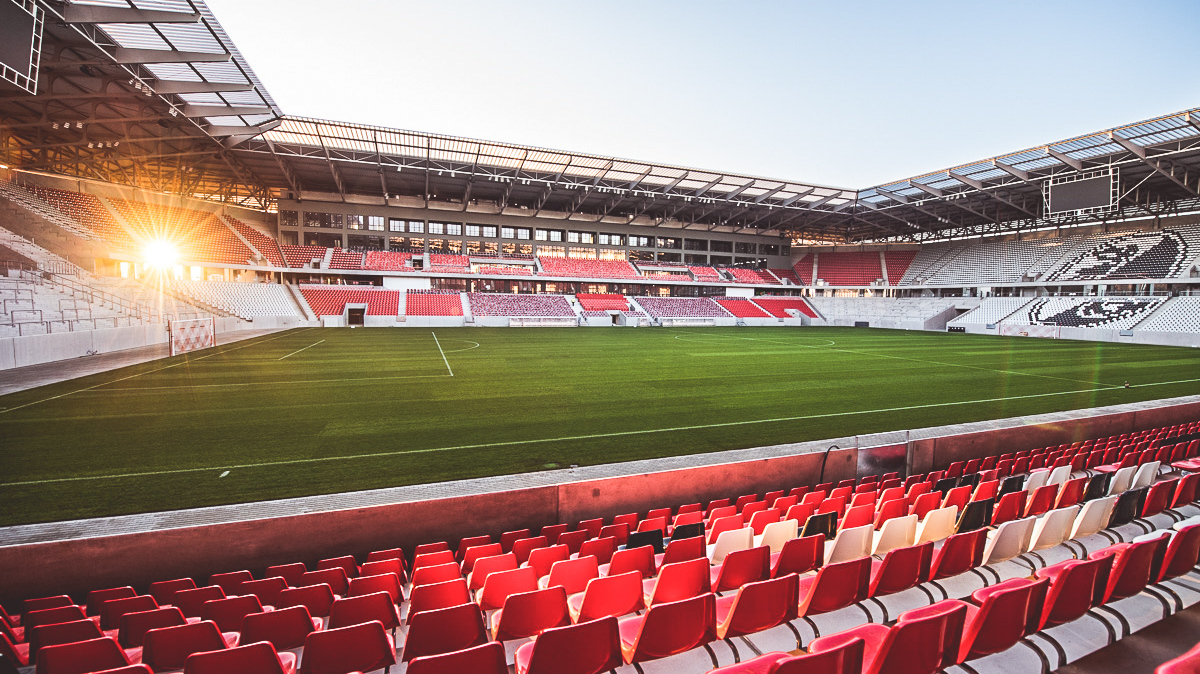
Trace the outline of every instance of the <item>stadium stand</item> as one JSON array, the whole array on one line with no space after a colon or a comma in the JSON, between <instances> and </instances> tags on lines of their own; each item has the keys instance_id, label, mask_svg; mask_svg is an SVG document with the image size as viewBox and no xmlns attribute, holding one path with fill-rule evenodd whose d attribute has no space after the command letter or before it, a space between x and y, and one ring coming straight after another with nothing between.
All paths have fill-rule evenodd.
<instances>
[{"instance_id":1,"label":"stadium stand","mask_svg":"<svg viewBox=\"0 0 1200 674\"><path fill-rule=\"evenodd\" d=\"M380 271L414 271L409 263L414 254L405 252L375 251L369 251L365 255L362 269Z\"/></svg>"},{"instance_id":2,"label":"stadium stand","mask_svg":"<svg viewBox=\"0 0 1200 674\"><path fill-rule=\"evenodd\" d=\"M576 317L575 312L564 295L541 295L482 293L468 293L467 297L471 313L478 316L548 317Z\"/></svg>"},{"instance_id":3,"label":"stadium stand","mask_svg":"<svg viewBox=\"0 0 1200 674\"><path fill-rule=\"evenodd\" d=\"M438 291L408 290L405 299L405 314L413 316L463 316L462 299L460 293L449 291Z\"/></svg>"},{"instance_id":4,"label":"stadium stand","mask_svg":"<svg viewBox=\"0 0 1200 674\"><path fill-rule=\"evenodd\" d=\"M280 248L287 262L287 266L291 268L303 268L307 266L314 260L323 260L328 249L320 246L301 246L281 244Z\"/></svg>"},{"instance_id":5,"label":"stadium stand","mask_svg":"<svg viewBox=\"0 0 1200 674\"><path fill-rule=\"evenodd\" d=\"M98 197L86 193L72 192L26 184L21 186L29 193L53 207L76 223L83 229L121 249L133 249L135 245L126 229L119 224Z\"/></svg>"},{"instance_id":6,"label":"stadium stand","mask_svg":"<svg viewBox=\"0 0 1200 674\"><path fill-rule=\"evenodd\" d=\"M829 285L853 285L860 286L873 284L884 276L879 252L824 252L819 254L816 262L817 268L817 278Z\"/></svg>"},{"instance_id":7,"label":"stadium stand","mask_svg":"<svg viewBox=\"0 0 1200 674\"><path fill-rule=\"evenodd\" d=\"M1137 327L1144 330L1174 332L1200 332L1200 296L1185 296L1171 299L1166 304Z\"/></svg>"},{"instance_id":8,"label":"stadium stand","mask_svg":"<svg viewBox=\"0 0 1200 674\"><path fill-rule=\"evenodd\" d=\"M977 307L949 321L947 325L976 324L996 324L1033 300L1033 298L1025 297L1015 297L1011 298L987 298Z\"/></svg>"},{"instance_id":9,"label":"stadium stand","mask_svg":"<svg viewBox=\"0 0 1200 674\"><path fill-rule=\"evenodd\" d=\"M845 322L866 321L875 326L884 322L908 323L928 321L963 301L955 298L903 298L881 297L846 298L815 297L810 299L813 306L830 322Z\"/></svg>"},{"instance_id":10,"label":"stadium stand","mask_svg":"<svg viewBox=\"0 0 1200 674\"><path fill-rule=\"evenodd\" d=\"M346 304L367 304L367 315L378 316L398 316L399 291L376 288L352 288L344 286L333 286L309 284L300 284L300 290L313 312L318 316L342 316Z\"/></svg>"},{"instance_id":11,"label":"stadium stand","mask_svg":"<svg viewBox=\"0 0 1200 674\"><path fill-rule=\"evenodd\" d=\"M636 297L636 302L653 318L728 318L732 315L711 298L648 297Z\"/></svg>"},{"instance_id":12,"label":"stadium stand","mask_svg":"<svg viewBox=\"0 0 1200 674\"><path fill-rule=\"evenodd\" d=\"M715 301L734 316L740 318L765 318L771 316L767 312L757 305L751 300L743 298L717 298Z\"/></svg>"},{"instance_id":13,"label":"stadium stand","mask_svg":"<svg viewBox=\"0 0 1200 674\"><path fill-rule=\"evenodd\" d=\"M533 268L528 266L483 264L475 266L475 273L487 275L518 276L533 276L534 272Z\"/></svg>"},{"instance_id":14,"label":"stadium stand","mask_svg":"<svg viewBox=\"0 0 1200 674\"><path fill-rule=\"evenodd\" d=\"M581 307L586 311L598 311L602 312L610 310L625 311L629 310L629 303L623 295L617 294L579 293L575 296Z\"/></svg>"},{"instance_id":15,"label":"stadium stand","mask_svg":"<svg viewBox=\"0 0 1200 674\"><path fill-rule=\"evenodd\" d=\"M758 296L754 298L754 302L774 317L787 318L791 316L787 310L793 310L811 318L817 317L816 313L804 298L776 296Z\"/></svg>"},{"instance_id":16,"label":"stadium stand","mask_svg":"<svg viewBox=\"0 0 1200 674\"><path fill-rule=\"evenodd\" d=\"M921 285L947 260L957 256L964 246L960 244L934 244L921 247L908 268L898 283L892 282L896 285Z\"/></svg>"},{"instance_id":17,"label":"stadium stand","mask_svg":"<svg viewBox=\"0 0 1200 674\"><path fill-rule=\"evenodd\" d=\"M79 218L64 211L39 198L31 191L15 184L9 180L0 179L0 197L4 197L17 206L34 213L85 240L93 240L100 238L86 226L82 224Z\"/></svg>"},{"instance_id":18,"label":"stadium stand","mask_svg":"<svg viewBox=\"0 0 1200 674\"><path fill-rule=\"evenodd\" d=\"M1091 328L1129 329L1148 316L1163 302L1163 298L1048 297L1036 299L1000 322L1007 325L1027 325L1048 324L1068 327Z\"/></svg>"},{"instance_id":19,"label":"stadium stand","mask_svg":"<svg viewBox=\"0 0 1200 674\"><path fill-rule=\"evenodd\" d=\"M1006 241L978 242L963 248L954 248L959 254L943 261L942 266L928 276L927 283L935 285L972 285L978 283L1016 283L1022 281L1025 274L1045 253L1047 248L1058 247L1055 241L1034 241Z\"/></svg>"},{"instance_id":20,"label":"stadium stand","mask_svg":"<svg viewBox=\"0 0 1200 674\"><path fill-rule=\"evenodd\" d=\"M363 263L363 253L355 251L350 251L336 248L332 251L329 265L331 269L338 269L355 270L362 269Z\"/></svg>"},{"instance_id":21,"label":"stadium stand","mask_svg":"<svg viewBox=\"0 0 1200 674\"><path fill-rule=\"evenodd\" d=\"M195 303L250 321L257 316L284 316L298 318L303 318L291 299L285 287L279 284L263 283L212 282L176 281L169 286L176 292L184 295Z\"/></svg>"},{"instance_id":22,"label":"stadium stand","mask_svg":"<svg viewBox=\"0 0 1200 674\"><path fill-rule=\"evenodd\" d=\"M1168 278L1179 276L1200 253L1200 227L1191 225L1157 231L1144 231L1124 233L1117 236L1101 238L1067 259L1047 275L1048 281L1138 278Z\"/></svg>"},{"instance_id":23,"label":"stadium stand","mask_svg":"<svg viewBox=\"0 0 1200 674\"><path fill-rule=\"evenodd\" d=\"M223 214L224 219L260 253L264 256L271 266L284 268L288 266L284 259L276 241L253 227L227 214Z\"/></svg>"},{"instance_id":24,"label":"stadium stand","mask_svg":"<svg viewBox=\"0 0 1200 674\"><path fill-rule=\"evenodd\" d=\"M180 259L184 261L245 265L253 263L254 255L234 233L211 212L118 199L109 199L136 237L144 242L167 241L177 248Z\"/></svg>"},{"instance_id":25,"label":"stadium stand","mask_svg":"<svg viewBox=\"0 0 1200 674\"><path fill-rule=\"evenodd\" d=\"M898 251L888 251L884 253L884 263L886 267L886 275L889 285L899 285L899 281L904 277L917 254L918 250L902 250Z\"/></svg>"},{"instance_id":26,"label":"stadium stand","mask_svg":"<svg viewBox=\"0 0 1200 674\"><path fill-rule=\"evenodd\" d=\"M712 267L696 266L689 266L688 269L697 281L712 282L724 282L724 279L718 270Z\"/></svg>"},{"instance_id":27,"label":"stadium stand","mask_svg":"<svg viewBox=\"0 0 1200 674\"><path fill-rule=\"evenodd\" d=\"M393 576L392 592L360 593L379 584L356 577L323 604L299 599L304 575L277 586L274 612L254 600L216 599L200 609L190 599L228 594L215 582L259 583L250 572L214 574L205 587L172 596L173 609L154 609L161 601L130 588L93 588L78 602L66 595L31 598L0 613L0 650L5 658L50 674L65 666L76 672L140 661L183 667L185 672L243 671L235 634L222 635L218 623L185 621L189 615L246 605L242 633L267 637L254 643L273 672L270 655L322 671L365 670L405 661L410 671L507 671L559 671L577 665L585 652L592 671L656 659L659 672L750 674L770 671L771 661L814 667L814 657L871 639L863 671L932 673L967 663L972 671L1039 671L1045 662L1059 669L1196 605L1200 524L1196 474L1183 469L1200 454L1200 421L1057 445L996 454L901 478L898 473L851 478L838 484L860 504L845 511L847 520L861 516L866 525L804 536L846 503L830 484L796 485L767 494L733 494L709 503L707 530L727 529L712 545L689 552L673 540L660 562L648 548L641 571L618 571L640 548L608 553L607 563L543 568L532 560L539 550L551 552L556 540L522 531L495 531L457 542L431 541L413 551L381 550L366 555L367 563L388 563L403 576L409 563L446 579L431 586L414 574L407 594ZM655 520L705 514L700 504L663 503L646 513L607 514L585 523L544 523L560 542L569 530L576 550L599 551L605 522L650 533ZM1125 465L1141 478L1095 481L1083 470ZM362 559L346 555L317 562L343 581ZM1048 510L1032 503L1008 507L1037 492ZM535 629L509 627L516 611ZM997 516L972 520L967 514L995 509ZM274 575L303 563L270 567L263 577ZM394 642L386 631L402 624L406 627ZM966 485L941 492L943 479ZM497 561L480 579L484 559ZM179 579L180 587L194 588L193 579ZM997 500L1001 479L1009 492ZM114 631L97 639L98 626ZM345 639L353 647L324 644ZM760 657L738 656L742 647ZM518 568L517 549L528 561Z\"/></svg>"},{"instance_id":28,"label":"stadium stand","mask_svg":"<svg viewBox=\"0 0 1200 674\"><path fill-rule=\"evenodd\" d=\"M731 267L723 270L726 273L730 275L732 282L736 283L755 284L766 284L779 285L781 282L766 270Z\"/></svg>"},{"instance_id":29,"label":"stadium stand","mask_svg":"<svg viewBox=\"0 0 1200 674\"><path fill-rule=\"evenodd\" d=\"M548 276L594 278L641 278L641 274L627 261L619 260L598 260L558 257L538 256L537 261L540 266L542 275Z\"/></svg>"},{"instance_id":30,"label":"stadium stand","mask_svg":"<svg viewBox=\"0 0 1200 674\"><path fill-rule=\"evenodd\" d=\"M468 274L472 273L468 256L463 255L431 253L429 256L429 266L427 270L430 273L441 273Z\"/></svg>"}]
</instances>

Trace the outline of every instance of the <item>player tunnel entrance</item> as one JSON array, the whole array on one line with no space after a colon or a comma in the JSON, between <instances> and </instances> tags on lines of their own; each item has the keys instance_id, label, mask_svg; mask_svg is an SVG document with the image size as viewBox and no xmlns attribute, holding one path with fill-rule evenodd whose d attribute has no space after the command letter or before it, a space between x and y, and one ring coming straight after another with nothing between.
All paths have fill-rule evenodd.
<instances>
[{"instance_id":1,"label":"player tunnel entrance","mask_svg":"<svg viewBox=\"0 0 1200 674\"><path fill-rule=\"evenodd\" d=\"M347 304L345 307L345 324L350 327L363 327L365 324L365 317L367 310L367 304Z\"/></svg>"}]
</instances>

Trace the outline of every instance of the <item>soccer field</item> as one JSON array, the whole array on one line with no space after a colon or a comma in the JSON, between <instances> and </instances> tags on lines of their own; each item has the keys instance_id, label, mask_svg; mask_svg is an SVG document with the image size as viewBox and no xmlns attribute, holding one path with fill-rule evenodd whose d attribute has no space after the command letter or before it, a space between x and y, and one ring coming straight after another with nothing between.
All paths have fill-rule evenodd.
<instances>
[{"instance_id":1,"label":"soccer field","mask_svg":"<svg viewBox=\"0 0 1200 674\"><path fill-rule=\"evenodd\" d=\"M309 329L288 331L0 397L0 436L3 440L0 523L5 525L262 500L704 452L1024 415L1200 393L1200 350L1177 348L848 328L548 329Z\"/></svg>"}]
</instances>

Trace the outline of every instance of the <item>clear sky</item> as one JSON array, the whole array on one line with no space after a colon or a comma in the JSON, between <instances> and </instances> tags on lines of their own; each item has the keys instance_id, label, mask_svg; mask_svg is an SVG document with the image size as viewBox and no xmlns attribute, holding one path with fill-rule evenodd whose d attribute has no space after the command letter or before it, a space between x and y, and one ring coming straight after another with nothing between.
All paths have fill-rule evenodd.
<instances>
[{"instance_id":1,"label":"clear sky","mask_svg":"<svg viewBox=\"0 0 1200 674\"><path fill-rule=\"evenodd\" d=\"M779 2L500 0L208 0L209 5L285 113L856 188L863 188L1200 105L1197 84L1200 3L1196 0L982 2L873 1Z\"/></svg>"}]
</instances>

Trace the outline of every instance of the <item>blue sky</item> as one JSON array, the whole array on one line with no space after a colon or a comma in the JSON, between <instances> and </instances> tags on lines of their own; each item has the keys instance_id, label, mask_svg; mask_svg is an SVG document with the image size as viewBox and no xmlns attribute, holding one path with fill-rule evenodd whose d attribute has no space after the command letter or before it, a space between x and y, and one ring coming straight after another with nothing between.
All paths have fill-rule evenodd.
<instances>
[{"instance_id":1,"label":"blue sky","mask_svg":"<svg viewBox=\"0 0 1200 674\"><path fill-rule=\"evenodd\" d=\"M1200 105L1197 93L1195 37L1200 31L1200 3L1193 0L1128 2L738 2L407 1L208 0L209 5L285 113L525 144L855 188L862 188Z\"/></svg>"}]
</instances>

